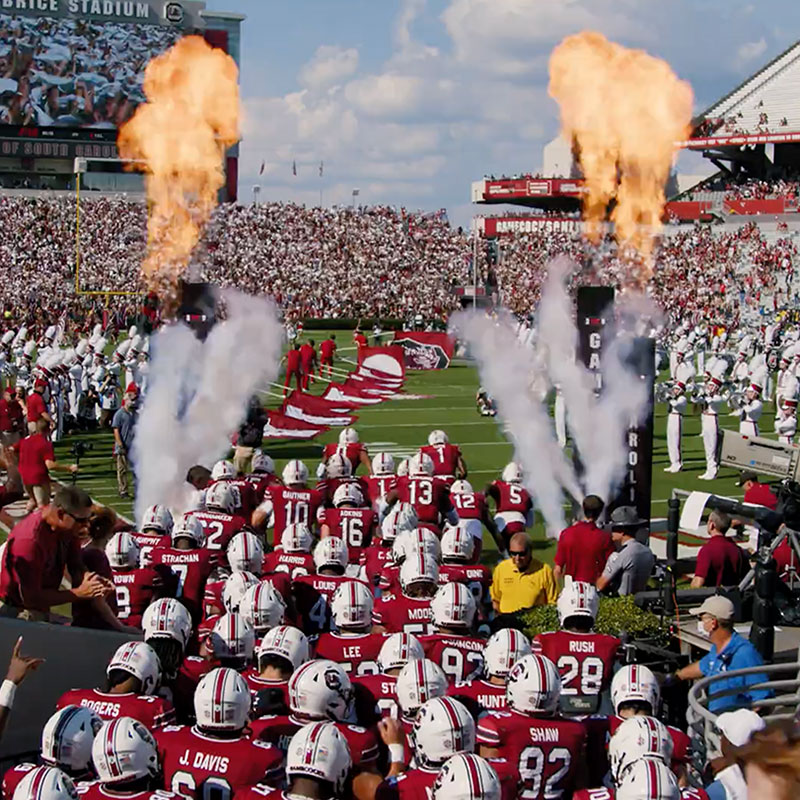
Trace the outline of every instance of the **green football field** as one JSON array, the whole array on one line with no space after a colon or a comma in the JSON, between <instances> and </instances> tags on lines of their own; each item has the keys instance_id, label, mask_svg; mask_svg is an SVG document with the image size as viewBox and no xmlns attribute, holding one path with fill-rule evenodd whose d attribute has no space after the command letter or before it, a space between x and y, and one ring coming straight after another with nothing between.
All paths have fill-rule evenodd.
<instances>
[{"instance_id":1,"label":"green football field","mask_svg":"<svg viewBox=\"0 0 800 800\"><path fill-rule=\"evenodd\" d=\"M503 467L512 457L512 449L498 420L479 416L474 406L479 374L473 365L457 362L445 371L408 372L403 397L359 410L356 426L371 455L383 450L392 453L396 459L412 455L434 427L444 429L452 442L461 446L469 471L469 479L477 491L498 476ZM655 417L652 511L654 517L666 516L667 501L673 488L700 489L734 497L742 495L735 483L736 472L723 468L715 482L702 482L695 480L705 469L698 408L685 417L683 442L684 471L676 475L662 472L668 464L665 435L666 409L660 404ZM65 439L55 447L59 461L71 462L70 447L77 437L93 445L80 463L79 485L88 490L98 502L109 505L125 516L132 517L132 501L118 498L112 453L113 439L110 431ZM313 476L324 444L337 440L340 429L332 429L312 442L265 442L264 450L274 457L279 471L287 460L298 458L304 460ZM538 517L533 533L539 557L551 561L555 545L545 539L541 521ZM340 352L338 367L352 367L340 358L354 358L355 351L345 349ZM486 561L492 563L494 543L487 534L485 544ZM721 426L735 429L738 424L735 417L720 417ZM770 426L775 409L768 403L764 413L765 428ZM280 398L265 394L264 399L268 407L280 406ZM311 390L321 394L327 383L318 380ZM342 346L350 337L340 330L336 336ZM311 337L318 342L325 338L325 331L315 331Z\"/></svg>"}]
</instances>

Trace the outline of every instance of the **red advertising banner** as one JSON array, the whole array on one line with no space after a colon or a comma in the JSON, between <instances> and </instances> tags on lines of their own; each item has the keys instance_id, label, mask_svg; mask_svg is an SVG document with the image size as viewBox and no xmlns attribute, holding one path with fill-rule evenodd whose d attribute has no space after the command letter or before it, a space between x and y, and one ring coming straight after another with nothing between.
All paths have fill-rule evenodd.
<instances>
[{"instance_id":1,"label":"red advertising banner","mask_svg":"<svg viewBox=\"0 0 800 800\"><path fill-rule=\"evenodd\" d=\"M484 236L490 237L502 235L536 232L559 232L578 233L582 231L584 225L579 217L543 217L529 216L515 217L508 217L485 217L480 220L480 227Z\"/></svg>"},{"instance_id":2,"label":"red advertising banner","mask_svg":"<svg viewBox=\"0 0 800 800\"><path fill-rule=\"evenodd\" d=\"M524 178L485 180L483 195L485 200L497 200L507 197L541 197L560 196L579 197L583 192L583 179L542 178L522 177Z\"/></svg>"},{"instance_id":3,"label":"red advertising banner","mask_svg":"<svg viewBox=\"0 0 800 800\"><path fill-rule=\"evenodd\" d=\"M424 370L445 369L449 366L454 350L455 342L447 333L441 332L395 331L394 343L403 347L406 368Z\"/></svg>"}]
</instances>

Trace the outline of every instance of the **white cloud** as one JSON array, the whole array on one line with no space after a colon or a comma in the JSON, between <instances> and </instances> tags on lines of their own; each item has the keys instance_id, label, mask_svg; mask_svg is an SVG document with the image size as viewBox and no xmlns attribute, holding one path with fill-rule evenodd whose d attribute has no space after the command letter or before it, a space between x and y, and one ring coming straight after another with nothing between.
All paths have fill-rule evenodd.
<instances>
[{"instance_id":1,"label":"white cloud","mask_svg":"<svg viewBox=\"0 0 800 800\"><path fill-rule=\"evenodd\" d=\"M358 51L354 48L343 49L337 46L323 45L318 47L312 59L303 66L298 77L300 84L313 89L326 87L337 83L351 76L357 71L359 59Z\"/></svg>"},{"instance_id":2,"label":"white cloud","mask_svg":"<svg viewBox=\"0 0 800 800\"><path fill-rule=\"evenodd\" d=\"M764 54L767 48L766 38L762 37L758 40L744 43L736 50L736 61L738 67L747 67L751 62L761 58Z\"/></svg>"}]
</instances>

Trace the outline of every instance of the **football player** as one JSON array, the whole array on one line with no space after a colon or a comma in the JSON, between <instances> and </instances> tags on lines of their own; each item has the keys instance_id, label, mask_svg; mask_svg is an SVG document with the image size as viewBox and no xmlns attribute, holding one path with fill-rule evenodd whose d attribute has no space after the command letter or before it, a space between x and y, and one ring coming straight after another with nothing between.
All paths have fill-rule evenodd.
<instances>
[{"instance_id":1,"label":"football player","mask_svg":"<svg viewBox=\"0 0 800 800\"><path fill-rule=\"evenodd\" d=\"M93 780L94 774L91 758L91 750L94 737L102 725L100 717L91 709L68 705L55 712L44 725L41 740L41 760L44 765L59 769L74 781ZM36 765L31 763L23 763L7 769L3 776L2 785L2 795L5 800L11 800L18 785L31 771L36 769Z\"/></svg>"},{"instance_id":2,"label":"football player","mask_svg":"<svg viewBox=\"0 0 800 800\"><path fill-rule=\"evenodd\" d=\"M460 583L449 583L439 588L431 602L432 621L436 633L419 638L425 652L425 656L439 665L452 683L470 680L482 673L484 665L483 652L486 641L470 636L474 628L476 609L475 600L467 587Z\"/></svg>"},{"instance_id":3,"label":"football player","mask_svg":"<svg viewBox=\"0 0 800 800\"><path fill-rule=\"evenodd\" d=\"M561 678L563 696L593 697L597 699L590 713L595 713L599 706L599 695L609 689L615 664L621 644L618 638L605 634L595 633L593 629L598 609L598 593L594 585L575 581L562 589L557 601L560 630L538 634L533 641L533 650L546 656L558 667Z\"/></svg>"},{"instance_id":4,"label":"football player","mask_svg":"<svg viewBox=\"0 0 800 800\"><path fill-rule=\"evenodd\" d=\"M282 780L283 753L277 748L244 735L250 717L251 697L248 685L240 675L231 669L217 668L206 675L197 686L194 699L195 726L170 726L155 734L163 770L164 786L186 800L200 800L217 791L228 797L239 789L256 783L279 784Z\"/></svg>"},{"instance_id":5,"label":"football player","mask_svg":"<svg viewBox=\"0 0 800 800\"><path fill-rule=\"evenodd\" d=\"M47 766L21 765L29 768L21 778L13 795L6 796L8 800L12 800L12 796L18 800L78 800L78 791L72 779L63 771L57 768Z\"/></svg>"},{"instance_id":6,"label":"football player","mask_svg":"<svg viewBox=\"0 0 800 800\"><path fill-rule=\"evenodd\" d=\"M171 723L174 719L174 709L168 701L156 695L161 679L161 670L157 655L148 645L141 642L128 642L119 647L110 660L106 671L107 679L104 689L75 689L65 692L56 703L58 709L71 705L92 709L103 721L124 717L132 717L152 730Z\"/></svg>"},{"instance_id":7,"label":"football player","mask_svg":"<svg viewBox=\"0 0 800 800\"><path fill-rule=\"evenodd\" d=\"M448 684L447 677L438 665L426 658L409 661L398 673L395 688L400 713L399 717L407 735L411 733L419 710L428 700L446 695Z\"/></svg>"},{"instance_id":8,"label":"football player","mask_svg":"<svg viewBox=\"0 0 800 800\"><path fill-rule=\"evenodd\" d=\"M201 620L205 587L213 568L212 556L209 550L204 548L205 538L201 524L192 513L181 514L176 521L171 533L172 547L159 548L153 552L153 565L167 565L178 577L178 584L175 595L190 613L195 626Z\"/></svg>"},{"instance_id":9,"label":"football player","mask_svg":"<svg viewBox=\"0 0 800 800\"><path fill-rule=\"evenodd\" d=\"M508 711L492 711L478 722L477 737L480 747L480 755L485 758L503 757L517 767L522 786L522 795L531 800L559 800L563 797L570 797L578 781L578 773L582 770L586 733L581 723L559 717L556 712L561 685L557 667L547 658L537 654L529 654L520 659L510 671L506 689Z\"/></svg>"},{"instance_id":10,"label":"football player","mask_svg":"<svg viewBox=\"0 0 800 800\"><path fill-rule=\"evenodd\" d=\"M476 548L480 542L460 524L456 526L446 526L441 541L441 555L442 561L439 574L439 583L443 585L450 582L456 582L466 585L471 592L476 602L479 619L486 620L492 607L490 591L492 576L491 570L487 565L474 563Z\"/></svg>"},{"instance_id":11,"label":"football player","mask_svg":"<svg viewBox=\"0 0 800 800\"><path fill-rule=\"evenodd\" d=\"M483 541L483 531L484 527L489 531L497 545L498 550L502 550L504 543L490 514L483 493L474 491L472 486L467 480L456 480L450 487L450 497L459 517L459 527L466 530L474 540L474 546L472 556L472 563L477 563L480 559Z\"/></svg>"},{"instance_id":12,"label":"football player","mask_svg":"<svg viewBox=\"0 0 800 800\"><path fill-rule=\"evenodd\" d=\"M242 673L252 665L255 643L255 635L253 630L238 613L229 613L220 617L209 636L205 639L201 649L201 655L204 648L217 659L220 665Z\"/></svg>"},{"instance_id":13,"label":"football player","mask_svg":"<svg viewBox=\"0 0 800 800\"><path fill-rule=\"evenodd\" d=\"M284 486L274 485L267 488L263 501L252 514L252 526L261 533L271 526L273 530L273 548L280 548L284 531L289 524L302 523L310 527L314 525L320 508L324 499L321 493L308 487L308 470L305 464L297 459L287 462L282 473Z\"/></svg>"},{"instance_id":14,"label":"football player","mask_svg":"<svg viewBox=\"0 0 800 800\"><path fill-rule=\"evenodd\" d=\"M288 695L288 682L295 669L310 659L310 648L308 640L303 632L291 626L282 625L269 630L259 645L257 652L257 667L247 671L243 675L254 696L254 717L264 716L268 713L287 713L289 700ZM274 710L280 706L280 711Z\"/></svg>"},{"instance_id":15,"label":"football player","mask_svg":"<svg viewBox=\"0 0 800 800\"><path fill-rule=\"evenodd\" d=\"M364 496L368 490L368 485L364 479L353 476L351 464L342 454L334 453L325 464L320 464L318 470L319 481L314 489L321 493L324 499L325 506L331 506L336 492L341 486L350 485L355 485Z\"/></svg>"},{"instance_id":16,"label":"football player","mask_svg":"<svg viewBox=\"0 0 800 800\"><path fill-rule=\"evenodd\" d=\"M467 475L467 468L459 447L450 443L447 434L442 430L432 430L428 437L428 444L420 448L420 452L430 457L433 462L433 475L445 480L449 483L456 479L464 479Z\"/></svg>"},{"instance_id":17,"label":"football player","mask_svg":"<svg viewBox=\"0 0 800 800\"><path fill-rule=\"evenodd\" d=\"M326 660L314 660L301 665L293 674L289 681L289 703L291 713L287 716L274 716L256 720L251 723L253 735L276 745L285 751L293 735L301 728L310 722L332 720L349 745L354 768L359 770L374 771L378 753L377 739L372 731L345 722L350 716L352 708L353 690L348 676L337 663Z\"/></svg>"},{"instance_id":18,"label":"football player","mask_svg":"<svg viewBox=\"0 0 800 800\"><path fill-rule=\"evenodd\" d=\"M244 476L237 476L236 469L232 462L225 460L221 460L215 463L211 473L211 483L223 482L232 490L234 501L234 513L248 520L262 498L258 498L253 483Z\"/></svg>"},{"instance_id":19,"label":"football player","mask_svg":"<svg viewBox=\"0 0 800 800\"><path fill-rule=\"evenodd\" d=\"M476 720L490 710L506 710L506 689L508 674L515 663L523 657L531 652L530 642L524 634L514 629L501 629L488 640L483 652L484 668L484 677L454 684L448 688L448 695L456 698L468 708Z\"/></svg>"},{"instance_id":20,"label":"football player","mask_svg":"<svg viewBox=\"0 0 800 800\"><path fill-rule=\"evenodd\" d=\"M226 549L233 536L248 525L248 520L236 513L236 494L226 481L220 481L209 486L205 496L205 510L192 512L193 516L200 522L205 536L205 547L219 558L218 563L225 563Z\"/></svg>"},{"instance_id":21,"label":"football player","mask_svg":"<svg viewBox=\"0 0 800 800\"><path fill-rule=\"evenodd\" d=\"M379 578L379 587L382 593L399 593L400 589L399 575L402 565L410 556L422 553L429 554L439 565L441 561L441 543L438 535L427 528L419 527L409 531L401 531L395 539L392 547L391 562L387 561Z\"/></svg>"},{"instance_id":22,"label":"football player","mask_svg":"<svg viewBox=\"0 0 800 800\"><path fill-rule=\"evenodd\" d=\"M355 483L339 485L333 496L333 508L326 508L320 514L320 539L330 536L335 536L343 539L348 549L348 556L351 566L360 564L367 548L369 548L377 523L377 514L372 508L364 507L364 495Z\"/></svg>"},{"instance_id":23,"label":"football player","mask_svg":"<svg viewBox=\"0 0 800 800\"><path fill-rule=\"evenodd\" d=\"M139 567L140 559L140 548L134 536L127 532L118 532L111 537L105 548L105 553L112 570L112 578L115 588L118 619L129 626L140 628L144 611L155 600L171 595L177 587L175 577L170 568L162 564Z\"/></svg>"},{"instance_id":24,"label":"football player","mask_svg":"<svg viewBox=\"0 0 800 800\"><path fill-rule=\"evenodd\" d=\"M396 489L389 492L386 503L390 506L399 501L410 503L415 509L418 519L418 526L428 528L440 536L442 523L445 519L452 525L458 524L458 515L452 503L446 482L433 478L433 461L429 456L419 453L409 460L408 475L398 478Z\"/></svg>"},{"instance_id":25,"label":"football player","mask_svg":"<svg viewBox=\"0 0 800 800\"><path fill-rule=\"evenodd\" d=\"M408 504L398 503L389 512L383 520L380 527L381 540L377 543L373 541L371 547L366 550L362 559L362 576L375 591L376 596L380 596L376 588L380 585L384 571L391 567L396 575L399 571L399 565L394 566L392 548L397 536L406 531L416 530L417 518L413 507Z\"/></svg>"},{"instance_id":26,"label":"football player","mask_svg":"<svg viewBox=\"0 0 800 800\"><path fill-rule=\"evenodd\" d=\"M263 547L258 537L249 531L239 531L230 541L227 547L226 556L229 569L220 568L216 571L215 580L208 580L204 595L204 610L207 617L213 614L221 613L223 608L222 595L227 578L236 573L247 573L257 576L261 574L264 558Z\"/></svg>"},{"instance_id":27,"label":"football player","mask_svg":"<svg viewBox=\"0 0 800 800\"><path fill-rule=\"evenodd\" d=\"M255 496L256 506L262 502L267 488L272 485L281 485L281 480L275 473L275 465L273 460L269 455L259 452L255 452L252 458L251 465L251 472L243 477L252 485Z\"/></svg>"},{"instance_id":28,"label":"football player","mask_svg":"<svg viewBox=\"0 0 800 800\"><path fill-rule=\"evenodd\" d=\"M324 446L322 461L325 465L334 454L341 454L347 459L351 467L351 474L355 474L359 466L364 466L367 474L371 474L371 464L366 447L360 443L358 433L353 427L346 427L339 433L338 444L331 443Z\"/></svg>"},{"instance_id":29,"label":"football player","mask_svg":"<svg viewBox=\"0 0 800 800\"><path fill-rule=\"evenodd\" d=\"M523 476L522 469L516 462L511 462L503 470L500 480L495 481L487 487L484 493L487 499L491 498L495 504L495 512L494 521L498 531L505 544L500 554L506 557L509 540L514 533L523 532L533 524L533 503L527 490L521 485Z\"/></svg>"},{"instance_id":30,"label":"football player","mask_svg":"<svg viewBox=\"0 0 800 800\"><path fill-rule=\"evenodd\" d=\"M377 657L385 640L381 633L372 633L373 598L368 586L360 581L350 580L339 585L335 592L331 601L331 610L335 631L325 632L320 635L315 648L315 657L338 662L348 674L362 675L378 672Z\"/></svg>"},{"instance_id":31,"label":"football player","mask_svg":"<svg viewBox=\"0 0 800 800\"><path fill-rule=\"evenodd\" d=\"M459 754L446 761L436 778L432 789L431 800L472 800L477 797L487 800L501 800L502 788L500 778L490 762L474 754Z\"/></svg>"},{"instance_id":32,"label":"football player","mask_svg":"<svg viewBox=\"0 0 800 800\"><path fill-rule=\"evenodd\" d=\"M287 526L283 533L280 549L275 549L264 556L263 574L285 573L293 580L301 575L308 575L314 572L314 564L311 552L313 538L310 528L304 523L294 523Z\"/></svg>"},{"instance_id":33,"label":"football player","mask_svg":"<svg viewBox=\"0 0 800 800\"><path fill-rule=\"evenodd\" d=\"M374 456L372 460L372 474L364 479L367 485L367 497L369 504L377 510L380 502L384 501L389 492L396 487L396 481L394 459L389 453L382 452Z\"/></svg>"},{"instance_id":34,"label":"football player","mask_svg":"<svg viewBox=\"0 0 800 800\"><path fill-rule=\"evenodd\" d=\"M140 533L132 532L133 536L140 548L140 566L146 566L151 563L150 554L154 547L169 547L171 543L170 536L173 526L173 518L168 508L162 505L152 505L146 509L142 521Z\"/></svg>"},{"instance_id":35,"label":"football player","mask_svg":"<svg viewBox=\"0 0 800 800\"><path fill-rule=\"evenodd\" d=\"M421 635L433 633L431 601L437 589L438 575L438 563L429 553L415 553L405 559L400 569L399 579L401 591L397 595L385 592L376 605L373 614L374 631L390 633L403 632Z\"/></svg>"},{"instance_id":36,"label":"football player","mask_svg":"<svg viewBox=\"0 0 800 800\"><path fill-rule=\"evenodd\" d=\"M241 600L248 589L259 583L259 577L249 572L233 572L224 581L220 581L221 591L219 591L219 585L212 584L210 589L207 583L204 601L204 618L198 627L198 634L201 638L212 629L222 614L233 612L238 613Z\"/></svg>"},{"instance_id":37,"label":"football player","mask_svg":"<svg viewBox=\"0 0 800 800\"><path fill-rule=\"evenodd\" d=\"M239 611L245 622L253 628L257 643L270 630L284 623L286 614L286 605L281 595L269 581L260 581L246 590L239 603Z\"/></svg>"}]
</instances>

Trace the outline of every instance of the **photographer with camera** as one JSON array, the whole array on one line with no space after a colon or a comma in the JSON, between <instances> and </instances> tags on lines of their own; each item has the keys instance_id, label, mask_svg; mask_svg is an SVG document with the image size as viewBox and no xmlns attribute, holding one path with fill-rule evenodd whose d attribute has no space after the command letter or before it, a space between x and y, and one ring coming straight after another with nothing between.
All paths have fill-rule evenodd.
<instances>
[{"instance_id":1,"label":"photographer with camera","mask_svg":"<svg viewBox=\"0 0 800 800\"><path fill-rule=\"evenodd\" d=\"M129 485L128 481L129 467L128 454L132 446L137 415L139 390L135 383L130 383L126 389L122 405L115 413L112 420L112 428L115 442L114 451L116 462L118 493L121 498L129 498ZM133 477L135 491L135 475L131 473Z\"/></svg>"},{"instance_id":2,"label":"photographer with camera","mask_svg":"<svg viewBox=\"0 0 800 800\"><path fill-rule=\"evenodd\" d=\"M20 441L17 446L19 456L18 469L28 500L26 511L29 513L50 503L51 493L50 471L61 471L75 473L79 470L77 464L64 465L56 461L50 436L50 422L42 417L36 423L36 432L29 435Z\"/></svg>"}]
</instances>

